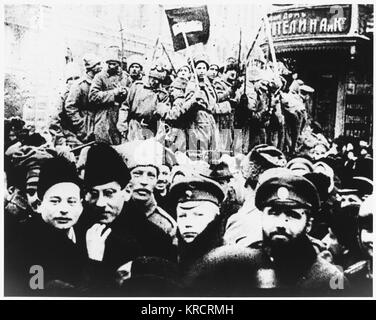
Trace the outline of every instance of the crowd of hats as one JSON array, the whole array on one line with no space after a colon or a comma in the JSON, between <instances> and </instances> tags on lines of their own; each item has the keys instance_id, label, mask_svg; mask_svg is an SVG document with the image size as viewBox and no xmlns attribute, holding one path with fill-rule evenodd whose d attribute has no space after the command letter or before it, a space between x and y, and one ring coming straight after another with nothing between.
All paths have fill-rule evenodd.
<instances>
[{"instance_id":1,"label":"crowd of hats","mask_svg":"<svg viewBox=\"0 0 376 320\"><path fill-rule=\"evenodd\" d=\"M171 168L172 183L169 189L168 200L172 206L191 201L208 201L220 207L227 195L221 184L225 181L243 181L244 185L256 189L255 205L260 210L271 205L297 206L307 208L316 218L323 202L327 200L329 194L334 192L340 195L355 194L362 200L373 193L372 172L362 176L356 162L349 164L348 152L355 153L360 164L372 160L372 150L369 145L360 141L336 140L338 153L329 153L317 161L306 157L295 157L288 162L284 153L272 146L264 144L256 146L246 155L239 154L235 156L224 155L210 164L202 160L192 160L185 154L178 151L174 154L154 139L128 142L113 147L103 143L97 143L82 150L73 161L50 145L28 146L16 139L11 141L5 152L7 176L19 171L24 173L23 184L35 178L38 183L38 195L41 200L47 190L55 184L63 182L76 184L84 190L93 186L116 181L124 188L130 180L130 170L138 166L151 166L160 169L163 163ZM178 272L170 264L160 259L148 257L140 257L135 260L131 267L132 278L128 279L126 289L132 294L138 292L145 295L144 287L159 293L162 285L171 295L177 286L173 276ZM212 252L196 265L199 269L192 273L191 284L201 280L202 275L208 281L207 273L218 264L225 269L236 261L239 269L246 268L249 252L228 246ZM337 235L339 240L345 244L352 244L357 232L356 223L358 218L364 224L369 224L368 215L363 219L358 205L350 205L333 212L325 220ZM77 176L80 168L85 171L81 179ZM16 131L17 121L13 120L15 124L10 128ZM241 280L237 288L241 288ZM9 178L8 183L14 181ZM366 200L368 207L370 200Z\"/></svg>"}]
</instances>

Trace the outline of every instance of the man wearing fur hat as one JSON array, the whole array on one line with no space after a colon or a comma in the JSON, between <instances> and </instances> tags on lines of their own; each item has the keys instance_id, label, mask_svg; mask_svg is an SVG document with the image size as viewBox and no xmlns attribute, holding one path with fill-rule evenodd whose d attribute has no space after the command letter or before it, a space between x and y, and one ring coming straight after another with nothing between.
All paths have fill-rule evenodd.
<instances>
[{"instance_id":1,"label":"man wearing fur hat","mask_svg":"<svg viewBox=\"0 0 376 320\"><path fill-rule=\"evenodd\" d=\"M84 265L87 262L84 249L77 233L76 226L83 210L81 188L81 182L77 175L75 165L62 156L46 160L41 168L38 186L38 197L41 201L38 207L38 214L21 226L18 234L19 240L9 254L7 265L12 274L18 274L17 279L7 278L8 290L17 295L43 295L54 294L63 295L69 293L67 289L71 289L80 284L83 278ZM43 290L33 289L30 279L31 268L40 265L43 269Z\"/></svg>"},{"instance_id":2,"label":"man wearing fur hat","mask_svg":"<svg viewBox=\"0 0 376 320\"><path fill-rule=\"evenodd\" d=\"M132 192L131 198L127 204L127 210L143 216L158 227L173 240L176 234L176 222L170 215L157 205L154 195L155 188L158 181L158 177L163 163L164 149L161 144L151 139L139 141L132 141L124 144L116 148L125 160L130 171L131 177L129 185Z\"/></svg>"},{"instance_id":3,"label":"man wearing fur hat","mask_svg":"<svg viewBox=\"0 0 376 320\"><path fill-rule=\"evenodd\" d=\"M261 230L260 213L255 204L255 191L260 175L269 169L274 168L283 168L286 164L286 159L283 153L275 147L264 144L254 147L252 150L242 162L241 167L242 174L246 181L245 185L246 191L245 201L242 207L237 213L230 216L227 222L226 229L224 236L224 240L225 244L237 244L243 246L247 246L261 239Z\"/></svg>"},{"instance_id":4,"label":"man wearing fur hat","mask_svg":"<svg viewBox=\"0 0 376 320\"><path fill-rule=\"evenodd\" d=\"M175 255L171 237L153 223L149 221L146 215L131 208L128 204L130 194L128 186L131 176L128 168L117 151L112 147L103 143L90 148L87 158L84 181L87 192L85 199L87 203L83 216L82 231L86 238L88 257L92 260L97 261L102 267L100 288L114 280L116 269L140 256L153 256L173 259ZM145 197L147 187L143 185L135 190L140 197ZM150 176L144 176L146 181L150 180ZM103 165L103 159L106 159L106 165Z\"/></svg>"},{"instance_id":5,"label":"man wearing fur hat","mask_svg":"<svg viewBox=\"0 0 376 320\"><path fill-rule=\"evenodd\" d=\"M158 117L156 114L156 108L159 103L166 103L168 99L168 94L162 87L161 83L166 76L166 71L161 65L155 65L149 72L147 79L144 81L135 81L129 91L127 98L122 105L119 112L119 116L117 124L117 128L121 133L125 141L130 141L140 139L145 139L153 137L156 135L158 128Z\"/></svg>"},{"instance_id":6,"label":"man wearing fur hat","mask_svg":"<svg viewBox=\"0 0 376 320\"><path fill-rule=\"evenodd\" d=\"M138 55L133 55L128 58L128 72L132 81L131 84L132 84L137 81L141 81L143 78L143 73L144 61L142 56Z\"/></svg>"},{"instance_id":7,"label":"man wearing fur hat","mask_svg":"<svg viewBox=\"0 0 376 320\"><path fill-rule=\"evenodd\" d=\"M95 76L92 82L89 93L89 104L91 102L96 111L95 118L94 134L96 141L102 141L114 145L121 143L121 136L116 126L118 118L119 109L122 103L126 99L127 93L127 89L131 81L129 77L121 68L121 64L117 47L116 50L112 49L110 53L106 58L107 68Z\"/></svg>"},{"instance_id":8,"label":"man wearing fur hat","mask_svg":"<svg viewBox=\"0 0 376 320\"><path fill-rule=\"evenodd\" d=\"M96 56L92 54L87 54L83 59L86 71L86 74L73 84L70 90L67 98L65 107L67 115L71 122L75 133L82 142L87 142L88 138L94 133L94 120L95 112L93 107L89 102L89 92L94 76L101 71L101 60Z\"/></svg>"}]
</instances>

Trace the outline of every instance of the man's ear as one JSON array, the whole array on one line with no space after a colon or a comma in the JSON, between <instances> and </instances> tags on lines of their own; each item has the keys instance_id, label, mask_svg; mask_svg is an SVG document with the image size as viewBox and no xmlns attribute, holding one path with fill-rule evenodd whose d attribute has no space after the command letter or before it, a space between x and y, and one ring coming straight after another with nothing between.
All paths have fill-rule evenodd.
<instances>
[{"instance_id":1,"label":"man's ear","mask_svg":"<svg viewBox=\"0 0 376 320\"><path fill-rule=\"evenodd\" d=\"M10 186L7 188L9 195L11 195L16 191L16 187L12 186Z\"/></svg>"},{"instance_id":2,"label":"man's ear","mask_svg":"<svg viewBox=\"0 0 376 320\"><path fill-rule=\"evenodd\" d=\"M127 185L124 189L121 190L122 194L122 196L125 202L128 202L130 199L132 195L132 190L131 186Z\"/></svg>"},{"instance_id":3,"label":"man's ear","mask_svg":"<svg viewBox=\"0 0 376 320\"><path fill-rule=\"evenodd\" d=\"M306 227L306 232L307 234L311 231L313 223L313 219L314 220L312 217L308 217Z\"/></svg>"}]
</instances>

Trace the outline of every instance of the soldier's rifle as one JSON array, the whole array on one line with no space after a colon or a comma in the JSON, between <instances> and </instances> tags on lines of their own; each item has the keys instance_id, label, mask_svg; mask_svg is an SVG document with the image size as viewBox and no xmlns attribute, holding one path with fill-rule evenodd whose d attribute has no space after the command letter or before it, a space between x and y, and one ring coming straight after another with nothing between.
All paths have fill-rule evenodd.
<instances>
[{"instance_id":1,"label":"soldier's rifle","mask_svg":"<svg viewBox=\"0 0 376 320\"><path fill-rule=\"evenodd\" d=\"M124 69L124 45L123 28L122 23L120 19L120 17L118 17L118 20L120 28L119 32L120 30L121 44L121 67L123 71Z\"/></svg>"},{"instance_id":2,"label":"soldier's rifle","mask_svg":"<svg viewBox=\"0 0 376 320\"><path fill-rule=\"evenodd\" d=\"M81 145L71 149L70 152L74 153L75 152L79 151L86 147L90 146L96 143L96 141L92 141L90 142L89 142L85 144Z\"/></svg>"},{"instance_id":3,"label":"soldier's rifle","mask_svg":"<svg viewBox=\"0 0 376 320\"><path fill-rule=\"evenodd\" d=\"M151 65L154 61L157 49L159 44L160 38L160 36L158 36L155 43L153 52L151 60Z\"/></svg>"},{"instance_id":4,"label":"soldier's rifle","mask_svg":"<svg viewBox=\"0 0 376 320\"><path fill-rule=\"evenodd\" d=\"M242 94L246 95L247 74L247 69L248 63L251 53L252 52L260 34L263 26L263 22L261 22L260 26L254 39L249 50L248 50L245 61L244 72L244 93Z\"/></svg>"},{"instance_id":5,"label":"soldier's rifle","mask_svg":"<svg viewBox=\"0 0 376 320\"><path fill-rule=\"evenodd\" d=\"M241 70L241 54L242 38L242 30L240 26L239 42L238 55L238 62L239 74Z\"/></svg>"},{"instance_id":6,"label":"soldier's rifle","mask_svg":"<svg viewBox=\"0 0 376 320\"><path fill-rule=\"evenodd\" d=\"M169 55L162 41L161 44L163 50L166 55L171 66L175 76L177 75L176 69L175 68Z\"/></svg>"}]
</instances>

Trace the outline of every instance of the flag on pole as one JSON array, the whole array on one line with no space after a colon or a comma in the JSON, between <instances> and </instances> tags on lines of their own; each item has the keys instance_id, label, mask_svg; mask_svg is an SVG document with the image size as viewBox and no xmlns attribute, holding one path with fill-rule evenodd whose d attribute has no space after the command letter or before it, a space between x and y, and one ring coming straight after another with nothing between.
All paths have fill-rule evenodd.
<instances>
[{"instance_id":1,"label":"flag on pole","mask_svg":"<svg viewBox=\"0 0 376 320\"><path fill-rule=\"evenodd\" d=\"M173 46L175 51L186 49L186 44L184 38L184 33L185 33L189 46L199 43L206 44L209 38L210 26L210 22L207 7L206 5L198 7L188 7L165 10L167 17L173 42Z\"/></svg>"}]
</instances>

